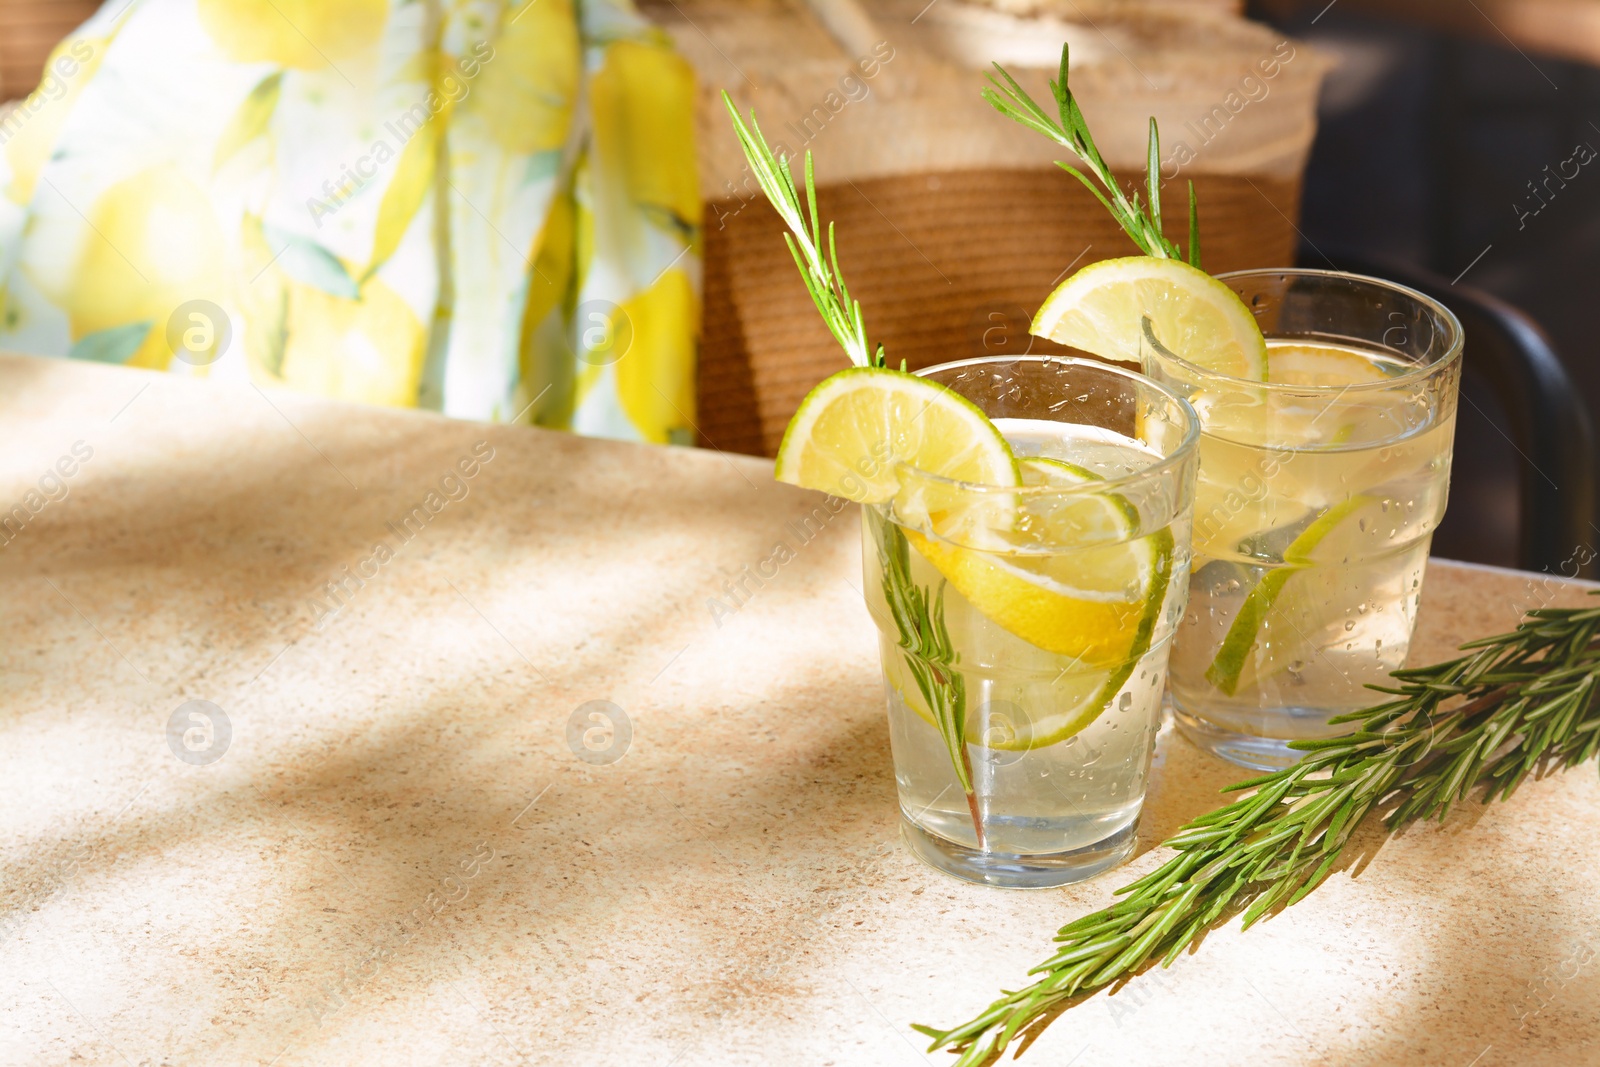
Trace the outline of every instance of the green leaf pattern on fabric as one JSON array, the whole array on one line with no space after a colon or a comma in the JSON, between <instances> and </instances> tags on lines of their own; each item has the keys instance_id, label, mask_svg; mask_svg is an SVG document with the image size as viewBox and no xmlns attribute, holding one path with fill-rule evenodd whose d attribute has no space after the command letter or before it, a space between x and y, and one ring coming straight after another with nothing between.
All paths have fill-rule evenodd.
<instances>
[{"instance_id":1,"label":"green leaf pattern on fabric","mask_svg":"<svg viewBox=\"0 0 1600 1067\"><path fill-rule=\"evenodd\" d=\"M69 354L72 358L105 363L120 364L127 362L144 342L153 324L147 320L105 329L91 333L75 341Z\"/></svg>"},{"instance_id":2,"label":"green leaf pattern on fabric","mask_svg":"<svg viewBox=\"0 0 1600 1067\"><path fill-rule=\"evenodd\" d=\"M266 133L279 96L283 75L283 71L276 71L266 77L247 95L218 139L213 166L218 169L242 147Z\"/></svg>"}]
</instances>

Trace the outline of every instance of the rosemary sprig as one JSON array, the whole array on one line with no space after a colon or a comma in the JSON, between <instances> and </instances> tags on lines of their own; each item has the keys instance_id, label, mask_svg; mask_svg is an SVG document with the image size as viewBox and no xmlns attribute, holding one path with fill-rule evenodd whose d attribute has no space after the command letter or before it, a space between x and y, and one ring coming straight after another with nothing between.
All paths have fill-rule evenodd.
<instances>
[{"instance_id":1,"label":"rosemary sprig","mask_svg":"<svg viewBox=\"0 0 1600 1067\"><path fill-rule=\"evenodd\" d=\"M936 595L912 582L908 543L900 528L870 507L867 512L873 535L883 557L883 595L896 622L903 659L928 709L932 712L950 756L957 781L965 793L979 849L987 847L973 782L965 735L966 699L964 680L944 621L942 580ZM860 303L851 298L838 266L833 224L827 226L827 257L822 255L812 159L808 151L804 159L805 211L786 158L776 157L765 141L752 111L747 127L726 91L722 94L743 151L766 196L787 225L785 240L810 294L825 323L855 365L883 368L886 356L881 343L870 354Z\"/></svg>"},{"instance_id":2,"label":"rosemary sprig","mask_svg":"<svg viewBox=\"0 0 1600 1067\"><path fill-rule=\"evenodd\" d=\"M1096 146L1077 101L1068 84L1068 45L1063 43L1057 79L1048 83L1058 108L1059 121L1052 119L998 63L982 95L997 111L1024 126L1046 136L1072 152L1092 174L1094 179L1068 163L1059 161L1055 164L1079 180L1100 201L1144 254L1159 258L1185 259L1181 246L1169 240L1162 231L1159 133L1155 118L1150 118L1145 177L1147 204L1141 205L1137 189L1130 200ZM1187 261L1197 268L1201 267L1196 196L1192 181L1188 184L1189 242Z\"/></svg>"},{"instance_id":3,"label":"rosemary sprig","mask_svg":"<svg viewBox=\"0 0 1600 1067\"><path fill-rule=\"evenodd\" d=\"M960 785L966 794L980 850L987 846L972 780L971 764L965 737L966 711L965 679L957 668L959 657L954 649L943 618L944 582L930 600L929 589L916 587L910 575L910 545L899 527L870 508L867 513L874 543L880 546L884 565L883 592L898 630L904 661L939 728Z\"/></svg>"},{"instance_id":4,"label":"rosemary sprig","mask_svg":"<svg viewBox=\"0 0 1600 1067\"><path fill-rule=\"evenodd\" d=\"M804 158L805 207L809 209L809 224L786 158L777 158L768 146L752 113L747 128L727 92L722 93L743 152L766 196L791 231L783 236L812 298L826 325L856 366L884 366L884 350L882 344L870 351L859 302L852 299L839 271L832 221L827 226L827 257L822 251L811 153L807 151Z\"/></svg>"},{"instance_id":5,"label":"rosemary sprig","mask_svg":"<svg viewBox=\"0 0 1600 1067\"><path fill-rule=\"evenodd\" d=\"M1381 805L1393 805L1384 819L1390 832L1415 819L1444 818L1452 805L1483 783L1486 802L1509 797L1531 772L1575 766L1600 752L1600 711L1594 698L1600 685L1600 608L1531 610L1515 631L1460 646L1467 655L1434 666L1393 672L1395 687L1375 687L1395 699L1332 721L1362 724L1345 737L1292 744L1308 754L1296 765L1231 787L1253 793L1190 822L1164 844L1178 852L1158 869L1119 891L1124 900L1060 928L1056 953L1028 973L1040 976L1027 988L1006 993L978 1017L949 1030L916 1025L938 1047L962 1050L955 1067L983 1064L1054 1009L1132 976L1153 960L1167 966L1208 931L1242 912L1244 928L1272 911L1295 903L1316 888L1338 862L1354 830Z\"/></svg>"}]
</instances>

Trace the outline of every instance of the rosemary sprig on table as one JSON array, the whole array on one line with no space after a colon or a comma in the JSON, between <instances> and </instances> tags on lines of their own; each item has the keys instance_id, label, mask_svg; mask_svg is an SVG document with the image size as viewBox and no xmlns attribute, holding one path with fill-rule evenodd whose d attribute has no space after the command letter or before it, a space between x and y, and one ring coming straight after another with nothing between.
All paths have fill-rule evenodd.
<instances>
[{"instance_id":1,"label":"rosemary sprig on table","mask_svg":"<svg viewBox=\"0 0 1600 1067\"><path fill-rule=\"evenodd\" d=\"M1452 805L1480 784L1487 786L1484 801L1509 797L1530 773L1583 763L1600 752L1600 711L1594 698L1600 685L1600 608L1531 610L1515 631L1460 646L1467 655L1434 666L1393 672L1392 700L1331 721L1362 724L1342 738L1292 743L1308 754L1296 765L1231 787L1255 792L1188 823L1164 844L1178 853L1154 871L1121 890L1124 900L1060 928L1056 953L1031 971L1034 984L1005 994L976 1018L948 1030L914 1027L934 1039L929 1051L947 1046L962 1051L955 1067L983 1064L1054 1009L1134 975L1153 960L1167 966L1207 931L1242 912L1245 928L1274 909L1294 904L1316 888L1339 861L1356 827L1380 805L1392 805L1384 820L1390 832L1417 818L1444 818Z\"/></svg>"},{"instance_id":2,"label":"rosemary sprig on table","mask_svg":"<svg viewBox=\"0 0 1600 1067\"><path fill-rule=\"evenodd\" d=\"M898 630L903 659L928 709L932 712L950 756L956 777L966 796L979 849L987 847L975 792L965 734L966 700L964 682L943 616L944 582L935 593L914 583L910 574L909 545L900 527L868 508L868 520L883 556L883 593ZM838 265L833 223L827 225L827 256L822 251L811 153L804 156L804 210L787 159L776 157L766 142L752 112L748 127L724 90L723 98L743 151L765 195L788 226L784 238L810 294L826 325L857 366L884 367L886 354L881 344L870 350L859 302L851 298Z\"/></svg>"},{"instance_id":3,"label":"rosemary sprig on table","mask_svg":"<svg viewBox=\"0 0 1600 1067\"><path fill-rule=\"evenodd\" d=\"M1130 200L1096 146L1077 101L1068 84L1068 46L1063 43L1057 79L1048 83L1058 108L1059 121L1053 120L997 62L993 67L999 78L989 74L990 87L983 89L983 98L1002 114L1051 139L1074 153L1096 180L1069 164L1058 160L1055 164L1079 180L1098 199L1144 254L1159 258L1186 259L1180 246L1163 235L1161 212L1160 142L1156 119L1150 118L1145 177L1147 202L1142 205L1137 189ZM1187 263L1201 267L1196 194L1192 181L1188 184L1189 240Z\"/></svg>"}]
</instances>

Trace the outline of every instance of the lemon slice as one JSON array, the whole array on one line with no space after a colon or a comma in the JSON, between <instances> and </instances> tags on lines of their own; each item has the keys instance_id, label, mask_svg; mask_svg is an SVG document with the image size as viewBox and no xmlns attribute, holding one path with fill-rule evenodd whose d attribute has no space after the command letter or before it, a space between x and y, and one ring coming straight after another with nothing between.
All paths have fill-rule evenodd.
<instances>
[{"instance_id":1,"label":"lemon slice","mask_svg":"<svg viewBox=\"0 0 1600 1067\"><path fill-rule=\"evenodd\" d=\"M1121 495L1091 493L1069 496L1023 493L1019 495L1008 545L1014 550L1035 546L1072 544L1083 548L1127 540L1127 534L1139 522L1136 510ZM1024 486L1076 487L1088 482L1102 480L1100 475L1078 465L1047 457L1020 457L1017 462ZM1087 576L1092 584L1095 576Z\"/></svg>"},{"instance_id":2,"label":"lemon slice","mask_svg":"<svg viewBox=\"0 0 1600 1067\"><path fill-rule=\"evenodd\" d=\"M893 502L901 489L899 465L904 463L921 471L958 481L1007 487L1020 484L1015 460L1005 438L976 405L952 390L902 371L854 366L828 377L807 395L790 422L776 455L776 479L871 505ZM906 506L912 512L937 511L936 501Z\"/></svg>"},{"instance_id":3,"label":"lemon slice","mask_svg":"<svg viewBox=\"0 0 1600 1067\"><path fill-rule=\"evenodd\" d=\"M1265 340L1250 311L1230 288L1206 273L1179 260L1138 256L1100 261L1081 269L1054 290L1037 313L1030 330L1033 334L1113 360L1142 363L1143 337L1140 320L1148 316L1155 336L1186 361L1220 374L1256 381L1266 381L1268 366Z\"/></svg>"},{"instance_id":4,"label":"lemon slice","mask_svg":"<svg viewBox=\"0 0 1600 1067\"><path fill-rule=\"evenodd\" d=\"M1328 343L1280 342L1273 343L1269 351L1270 379L1277 384L1318 388L1347 387L1384 381L1413 369L1410 365L1381 362L1366 353Z\"/></svg>"},{"instance_id":5,"label":"lemon slice","mask_svg":"<svg viewBox=\"0 0 1600 1067\"><path fill-rule=\"evenodd\" d=\"M1165 593L1172 555L1171 531L1059 553L1033 554L980 551L907 529L907 539L983 616L1027 643L1073 660L1083 670L1115 670L1148 647L1153 615ZM1019 464L1025 479L1033 484L1084 484L1096 476L1056 461L1024 459ZM1114 494L1084 496L1081 507L1096 511L1095 522L1118 524L1125 539L1136 526L1137 516L1126 500Z\"/></svg>"},{"instance_id":6,"label":"lemon slice","mask_svg":"<svg viewBox=\"0 0 1600 1067\"><path fill-rule=\"evenodd\" d=\"M1037 646L1073 658L1078 669L1065 670L1052 679L1029 684L1017 705L1037 709L1031 719L1015 722L968 722L969 741L993 749L1019 751L1045 747L1072 737L1094 722L1108 707L1150 645L1169 582L1174 542L1169 529L1141 538L1053 556L1002 555L964 548L907 531L908 540L979 612L1004 629ZM1115 494L1088 495L1070 505L1084 525L1116 524L1125 536L1135 528L1139 516L1125 498ZM1017 463L1026 485L1077 486L1101 480L1089 470L1057 460L1026 456ZM896 657L884 658L890 683L908 707L932 724L935 720L921 702L916 686Z\"/></svg>"}]
</instances>

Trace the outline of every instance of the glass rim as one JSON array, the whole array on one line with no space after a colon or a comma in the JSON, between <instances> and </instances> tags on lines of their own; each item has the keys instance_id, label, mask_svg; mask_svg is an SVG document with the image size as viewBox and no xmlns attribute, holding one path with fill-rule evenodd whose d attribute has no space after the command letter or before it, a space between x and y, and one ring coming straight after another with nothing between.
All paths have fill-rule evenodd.
<instances>
[{"instance_id":1,"label":"glass rim","mask_svg":"<svg viewBox=\"0 0 1600 1067\"><path fill-rule=\"evenodd\" d=\"M1227 272L1213 276L1220 281L1270 275L1290 275L1361 282L1412 298L1442 318L1450 330L1448 347L1442 356L1430 362L1420 364L1402 374L1376 381L1342 385L1301 385L1241 378L1205 368L1167 349L1156 357L1177 364L1199 378L1254 390L1310 396L1383 390L1409 385L1441 372L1460 360L1464 346L1464 332L1456 315L1441 302L1404 284L1373 276L1329 269L1292 267L1288 268L1256 268Z\"/></svg>"},{"instance_id":2,"label":"glass rim","mask_svg":"<svg viewBox=\"0 0 1600 1067\"><path fill-rule=\"evenodd\" d=\"M1094 359L1069 356L1024 354L975 357L931 365L911 372L921 378L935 372L980 365L1022 363L1079 366L1109 373L1160 395L1172 404L1184 420L1182 439L1170 452L1155 459L1147 466L1126 474L1071 486L1039 485L1019 485L1008 486L962 480L930 472L903 461L897 463L896 467L930 483L976 494L1004 494L1033 497L1102 495L1108 490L1159 477L1188 460L1196 452L1201 433L1201 421L1189 401L1170 387L1130 368ZM1066 426L1083 424L1062 422Z\"/></svg>"}]
</instances>

